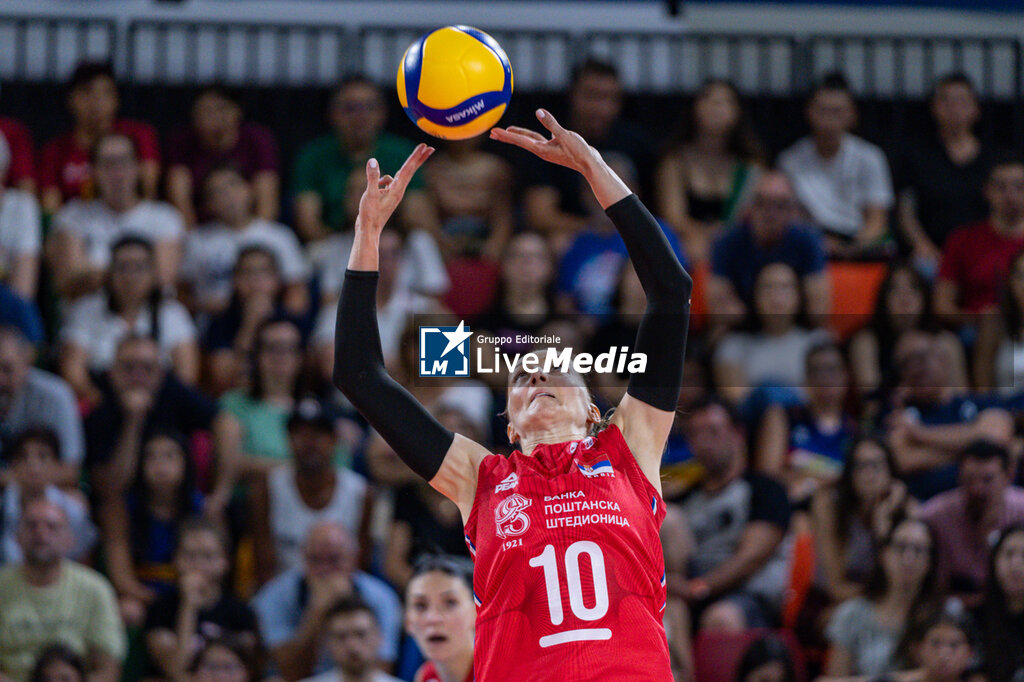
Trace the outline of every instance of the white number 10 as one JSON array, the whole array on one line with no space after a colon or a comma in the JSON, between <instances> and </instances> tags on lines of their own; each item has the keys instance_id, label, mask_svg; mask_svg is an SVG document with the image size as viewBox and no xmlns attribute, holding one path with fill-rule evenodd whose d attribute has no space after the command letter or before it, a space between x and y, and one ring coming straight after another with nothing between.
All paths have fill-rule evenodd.
<instances>
[{"instance_id":1,"label":"white number 10","mask_svg":"<svg viewBox=\"0 0 1024 682\"><path fill-rule=\"evenodd\" d=\"M607 583L603 553L598 545L591 541L577 541L567 548L564 559L570 607L573 614L581 620L588 621L598 620L607 614L609 606ZM555 548L550 544L545 546L543 553L528 560L530 567L543 567L551 623L560 626L564 618ZM580 555L585 553L589 555L594 583L595 604L590 608L585 605L580 573Z\"/></svg>"}]
</instances>

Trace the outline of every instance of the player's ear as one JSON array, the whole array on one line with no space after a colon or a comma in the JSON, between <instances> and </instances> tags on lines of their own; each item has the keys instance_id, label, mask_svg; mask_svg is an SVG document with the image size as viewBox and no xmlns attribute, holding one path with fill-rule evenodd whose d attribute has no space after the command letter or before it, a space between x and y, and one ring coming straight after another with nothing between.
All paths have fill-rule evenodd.
<instances>
[{"instance_id":1,"label":"player's ear","mask_svg":"<svg viewBox=\"0 0 1024 682\"><path fill-rule=\"evenodd\" d=\"M514 445L519 439L519 437L510 421L506 428L507 435L509 443Z\"/></svg>"},{"instance_id":2,"label":"player's ear","mask_svg":"<svg viewBox=\"0 0 1024 682\"><path fill-rule=\"evenodd\" d=\"M600 422L602 418L600 410L596 404L592 402L590 402L587 409L587 425Z\"/></svg>"}]
</instances>

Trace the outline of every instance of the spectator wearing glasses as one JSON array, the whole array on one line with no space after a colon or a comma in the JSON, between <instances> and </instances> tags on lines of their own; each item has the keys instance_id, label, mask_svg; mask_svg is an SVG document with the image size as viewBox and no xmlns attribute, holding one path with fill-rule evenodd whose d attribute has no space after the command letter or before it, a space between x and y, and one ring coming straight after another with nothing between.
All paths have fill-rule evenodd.
<instances>
[{"instance_id":1,"label":"spectator wearing glasses","mask_svg":"<svg viewBox=\"0 0 1024 682\"><path fill-rule=\"evenodd\" d=\"M116 133L129 137L133 142L140 160L139 177L141 194L151 200L156 194L161 162L159 144L155 129L147 123L117 117L120 101L112 65L104 62L83 62L75 69L68 83L66 104L73 118L73 129L49 141L42 149L39 168L39 180L42 206L44 213L54 215L64 202L76 197L87 199L95 196L94 168L90 155L95 145L105 134Z\"/></svg>"},{"instance_id":2,"label":"spectator wearing glasses","mask_svg":"<svg viewBox=\"0 0 1024 682\"><path fill-rule=\"evenodd\" d=\"M205 210L197 200L198 190L211 170L223 164L234 165L253 186L255 215L270 221L275 220L280 210L280 173L277 141L270 130L258 124L243 120L243 110L239 95L225 85L213 84L202 88L193 102L191 113L191 125L179 131L168 146L167 195L169 200L184 216L186 224L193 225L205 218Z\"/></svg>"},{"instance_id":3,"label":"spectator wearing glasses","mask_svg":"<svg viewBox=\"0 0 1024 682\"><path fill-rule=\"evenodd\" d=\"M385 100L378 86L364 75L352 75L342 80L332 93L328 113L332 132L311 141L300 152L293 172L293 193L297 232L305 242L317 242L348 227L346 202L362 193L362 188L350 190L349 177L354 169L359 176L365 161L372 157L379 161L382 173L395 173L413 150L413 143L383 131L387 116ZM412 180L403 201L402 219L410 227L436 229L437 222L433 204L423 192L423 176Z\"/></svg>"},{"instance_id":4,"label":"spectator wearing glasses","mask_svg":"<svg viewBox=\"0 0 1024 682\"><path fill-rule=\"evenodd\" d=\"M798 222L798 206L790 182L782 172L771 170L760 175L754 187L746 220L728 228L715 241L711 249L711 276L708 287L708 306L715 314L713 325L730 325L741 320L752 304L755 278L758 272L769 263L783 262L792 267L799 279L809 318L815 322L823 322L830 312L830 289L825 267L825 253L821 236L815 228Z\"/></svg>"},{"instance_id":5,"label":"spectator wearing glasses","mask_svg":"<svg viewBox=\"0 0 1024 682\"><path fill-rule=\"evenodd\" d=\"M195 385L199 374L199 353L196 328L187 310L176 299L164 298L157 284L153 248L149 242L139 237L128 236L119 240L111 247L111 263L105 291L81 298L69 308L62 334L61 373L80 397L94 402L100 398L93 377L111 367L118 342L128 334L151 336L159 346L161 362L172 369L177 378L187 385Z\"/></svg>"}]
</instances>

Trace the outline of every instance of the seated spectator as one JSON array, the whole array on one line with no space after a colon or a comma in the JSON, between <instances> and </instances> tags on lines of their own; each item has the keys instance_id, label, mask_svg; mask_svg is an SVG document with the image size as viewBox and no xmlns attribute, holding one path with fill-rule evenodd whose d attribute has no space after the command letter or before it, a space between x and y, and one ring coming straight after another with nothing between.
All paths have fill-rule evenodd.
<instances>
[{"instance_id":1,"label":"seated spectator","mask_svg":"<svg viewBox=\"0 0 1024 682\"><path fill-rule=\"evenodd\" d=\"M385 582L356 570L359 549L355 541L342 525L335 522L320 522L312 527L304 542L302 566L287 570L265 585L253 599L253 606L259 618L260 630L280 675L288 680L299 680L330 669L330 660L321 647L320 637L327 612L341 598L353 596L360 598L371 607L379 624L381 637L375 659L386 668L396 660L401 623L401 607L398 597Z\"/></svg>"},{"instance_id":2,"label":"seated spectator","mask_svg":"<svg viewBox=\"0 0 1024 682\"><path fill-rule=\"evenodd\" d=\"M973 620L969 614L963 611L961 605L951 605L945 611L934 617L911 633L906 634L917 668L904 676L907 681L938 682L959 682L964 679L978 679L969 673L975 669L976 659L975 653L978 649L977 634Z\"/></svg>"},{"instance_id":3,"label":"seated spectator","mask_svg":"<svg viewBox=\"0 0 1024 682\"><path fill-rule=\"evenodd\" d=\"M260 663L259 652L254 652L252 647L238 637L218 637L213 639L204 639L202 647L192 661L189 669L191 682L253 682L264 678Z\"/></svg>"},{"instance_id":4,"label":"seated spectator","mask_svg":"<svg viewBox=\"0 0 1024 682\"><path fill-rule=\"evenodd\" d=\"M10 480L2 490L2 507L0 511L0 563L20 563L23 557L17 534L23 510L33 500L43 498L59 506L67 519L73 538L73 545L69 548L68 557L77 560L84 560L92 549L98 537L97 530L91 521L87 502L79 491L56 487L55 482L60 464L60 443L53 429L43 427L31 427L17 434L12 442L7 460Z\"/></svg>"},{"instance_id":5,"label":"seated spectator","mask_svg":"<svg viewBox=\"0 0 1024 682\"><path fill-rule=\"evenodd\" d=\"M39 167L39 187L43 212L49 215L54 215L64 202L76 197L87 199L95 195L92 153L97 142L105 135L115 133L126 136L132 140L140 163L138 179L144 197L152 200L156 195L161 163L159 143L155 129L147 123L117 117L120 102L113 69L110 63L84 62L79 64L71 76L67 85L67 106L73 120L72 130L52 139L42 148Z\"/></svg>"},{"instance_id":6,"label":"seated spectator","mask_svg":"<svg viewBox=\"0 0 1024 682\"><path fill-rule=\"evenodd\" d=\"M96 190L89 197L69 201L54 218L54 229L48 244L48 261L57 291L61 296L71 299L99 290L105 281L112 257L112 245L131 235L151 242L156 266L156 280L162 289L172 291L177 281L184 231L181 215L169 204L144 198L139 189L140 166L137 148L129 136L117 132L101 136L94 146L91 157L94 168Z\"/></svg>"},{"instance_id":7,"label":"seated spectator","mask_svg":"<svg viewBox=\"0 0 1024 682\"><path fill-rule=\"evenodd\" d=\"M203 181L203 200L213 221L190 232L186 245L181 277L188 289L194 309L204 314L215 314L225 309L230 301L232 286L232 273L240 250L250 245L260 245L274 253L284 281L284 307L293 315L304 316L309 310L309 266L299 243L291 229L279 223L268 221L255 215L252 187L234 166L218 166L209 172Z\"/></svg>"},{"instance_id":8,"label":"seated spectator","mask_svg":"<svg viewBox=\"0 0 1024 682\"><path fill-rule=\"evenodd\" d=\"M512 192L514 184L513 172L509 163L500 157L480 148L483 138L478 136L467 140L446 142L423 170L426 193L434 205L441 227L441 234L453 255L481 256L496 261L504 251L506 243L512 234L514 215Z\"/></svg>"},{"instance_id":9,"label":"seated spectator","mask_svg":"<svg viewBox=\"0 0 1024 682\"><path fill-rule=\"evenodd\" d=\"M928 525L919 520L908 519L898 523L879 546L879 558L864 594L841 603L831 617L826 633L831 645L827 659L826 674L831 677L863 675L874 676L911 667L904 633L912 632L935 613L941 605L936 588L936 544Z\"/></svg>"},{"instance_id":10,"label":"seated spectator","mask_svg":"<svg viewBox=\"0 0 1024 682\"><path fill-rule=\"evenodd\" d=\"M243 384L252 355L257 328L272 319L290 319L299 325L304 338L308 330L306 323L289 316L284 303L284 288L279 264L273 252L264 246L255 244L241 248L234 266L233 289L228 307L211 319L203 339L203 350L206 355L209 388L216 396Z\"/></svg>"},{"instance_id":11,"label":"seated spectator","mask_svg":"<svg viewBox=\"0 0 1024 682\"><path fill-rule=\"evenodd\" d=\"M567 247L559 262L557 282L560 310L567 313L578 312L607 319L613 311L613 297L624 265L629 262L626 246L611 220L605 213L588 187L581 201L586 217L582 228L569 237ZM636 169L631 167L629 159L621 154L610 154L608 163L630 187L637 187ZM658 222L678 258L685 266L686 260L677 237L666 222Z\"/></svg>"},{"instance_id":12,"label":"seated spectator","mask_svg":"<svg viewBox=\"0 0 1024 682\"><path fill-rule=\"evenodd\" d=\"M831 309L831 295L822 240L816 228L796 222L797 205L791 185L785 175L777 171L765 171L756 181L745 221L726 228L712 243L710 255L711 272L707 290L708 308L713 314L711 324L715 327L727 327L741 321L752 303L756 275L766 266L775 262L787 263L798 275L809 318L816 323L824 322Z\"/></svg>"},{"instance_id":13,"label":"seated spectator","mask_svg":"<svg viewBox=\"0 0 1024 682\"><path fill-rule=\"evenodd\" d=\"M306 398L297 402L287 421L289 461L272 469L257 482L252 505L253 525L256 547L257 572L263 582L283 571L301 568L303 541L317 522L332 521L343 525L352 536L364 539L369 530L369 511L372 507L372 495L363 476L334 464L338 441L334 421L317 400Z\"/></svg>"},{"instance_id":14,"label":"seated spectator","mask_svg":"<svg viewBox=\"0 0 1024 682\"><path fill-rule=\"evenodd\" d=\"M756 180L759 166L764 160L764 151L754 132L735 86L726 80L712 79L705 82L696 94L689 115L685 117L676 141L660 162L655 177L659 212L682 237L688 255L696 262L707 260L711 246L722 226L735 220L745 206Z\"/></svg>"},{"instance_id":15,"label":"seated spectator","mask_svg":"<svg viewBox=\"0 0 1024 682\"><path fill-rule=\"evenodd\" d=\"M277 465L287 462L291 454L287 423L294 410L297 398L305 393L307 383L303 370L303 347L300 331L292 321L286 318L272 318L261 325L257 332L253 356L252 378L247 389L236 389L224 394L220 400L221 408L236 418L241 425L243 432L242 451L244 455L243 473L249 475L264 475ZM340 441L334 455L335 464L342 465L347 461L349 453Z\"/></svg>"},{"instance_id":16,"label":"seated spectator","mask_svg":"<svg viewBox=\"0 0 1024 682\"><path fill-rule=\"evenodd\" d=\"M863 396L872 397L887 393L899 382L898 369L894 362L894 348L902 333L914 330L932 334L944 357L944 363L949 367L951 387L964 390L968 387L966 361L963 345L956 335L939 327L932 310L931 284L910 264L902 262L891 265L879 287L872 316L868 324L851 338L849 349L851 368L855 385Z\"/></svg>"},{"instance_id":17,"label":"seated spectator","mask_svg":"<svg viewBox=\"0 0 1024 682\"><path fill-rule=\"evenodd\" d=\"M1004 156L994 161L985 184L985 196L989 206L989 217L983 221L958 228L951 233L945 243L934 294L934 309L941 322L952 325L976 325L985 313L995 312L1003 283L1007 281L1012 260L1024 247L1024 160L1014 156Z\"/></svg>"},{"instance_id":18,"label":"seated spectator","mask_svg":"<svg viewBox=\"0 0 1024 682\"><path fill-rule=\"evenodd\" d=\"M984 315L980 322L978 336L974 350L974 385L980 392L995 391L1001 394L1011 394L1024 389L1024 373L1020 369L1024 360L1024 250L1020 250L1012 259L1008 276L1002 287L998 313Z\"/></svg>"},{"instance_id":19,"label":"seated spectator","mask_svg":"<svg viewBox=\"0 0 1024 682\"><path fill-rule=\"evenodd\" d=\"M790 651L784 641L774 636L768 635L755 640L748 646L739 662L735 682L797 682L794 662Z\"/></svg>"},{"instance_id":20,"label":"seated spectator","mask_svg":"<svg viewBox=\"0 0 1024 682\"><path fill-rule=\"evenodd\" d=\"M896 188L898 192L898 224L902 238L910 248L915 265L930 273L937 271L943 245L954 228L984 220L987 211L984 193L985 181L994 158L993 150L981 142L973 131L981 113L976 92L970 78L962 73L952 73L938 80L931 95L930 113L936 127L920 139L901 146L901 154L894 163Z\"/></svg>"},{"instance_id":21,"label":"seated spectator","mask_svg":"<svg viewBox=\"0 0 1024 682\"><path fill-rule=\"evenodd\" d=\"M857 115L854 99L845 78L838 73L825 76L811 94L806 111L810 134L782 153L778 160L779 168L789 176L798 199L809 217L825 231L827 251L834 256L850 256L885 238L888 230L888 212L893 202L893 189L888 163L881 149L850 132L855 128Z\"/></svg>"},{"instance_id":22,"label":"seated spectator","mask_svg":"<svg viewBox=\"0 0 1024 682\"><path fill-rule=\"evenodd\" d=\"M323 618L323 645L329 654L333 668L310 678L304 682L402 682L398 679L375 668L376 655L380 645L381 635L374 611L364 602L357 597L344 597L334 604Z\"/></svg>"},{"instance_id":23,"label":"seated spectator","mask_svg":"<svg viewBox=\"0 0 1024 682\"><path fill-rule=\"evenodd\" d=\"M130 490L122 497L111 496L101 501L100 519L104 537L104 550L107 572L119 596L122 615L129 626L141 626L147 607L160 596L170 593L175 585L174 556L185 520L202 512L203 498L196 488L194 466L183 437L177 433L157 429L150 434L143 445L137 474Z\"/></svg>"},{"instance_id":24,"label":"seated spectator","mask_svg":"<svg viewBox=\"0 0 1024 682\"><path fill-rule=\"evenodd\" d=\"M546 240L536 232L524 231L512 237L501 257L501 272L496 296L491 306L474 321L474 328L485 329L489 335L498 336L534 335L556 314L553 287L556 270L553 255ZM506 344L502 349L507 352L523 351L528 344L513 344Z\"/></svg>"},{"instance_id":25,"label":"seated spectator","mask_svg":"<svg viewBox=\"0 0 1024 682\"><path fill-rule=\"evenodd\" d=\"M41 346L45 339L42 319L34 301L24 298L4 283L0 281L0 327L13 327L31 346Z\"/></svg>"},{"instance_id":26,"label":"seated spectator","mask_svg":"<svg viewBox=\"0 0 1024 682\"><path fill-rule=\"evenodd\" d=\"M912 515L917 509L916 502L908 496L906 487L896 476L895 463L892 453L883 442L872 437L863 437L854 443L846 457L839 479L835 485L819 489L812 499L810 516L815 540L818 567L815 578L815 587L827 594L832 602L841 602L863 593L877 562L876 548L898 522Z\"/></svg>"},{"instance_id":27,"label":"seated spectator","mask_svg":"<svg viewBox=\"0 0 1024 682\"><path fill-rule=\"evenodd\" d=\"M279 214L280 173L277 142L271 130L255 123L243 121L243 111L238 94L223 85L213 84L202 88L193 101L191 112L191 125L178 131L168 146L166 190L168 199L182 214L187 225L193 225L205 218L198 202L198 190L211 170L223 164L233 165L253 187L255 215L269 221L275 220Z\"/></svg>"},{"instance_id":28,"label":"seated spectator","mask_svg":"<svg viewBox=\"0 0 1024 682\"><path fill-rule=\"evenodd\" d=\"M772 386L787 390L793 401L799 399L806 381L804 358L811 347L831 337L825 330L809 330L805 324L805 310L796 273L787 263L777 262L764 266L756 276L751 309L748 314L747 330L731 332L722 339L713 357L713 367L715 382L724 397L736 406L742 403L758 388Z\"/></svg>"},{"instance_id":29,"label":"seated spectator","mask_svg":"<svg viewBox=\"0 0 1024 682\"><path fill-rule=\"evenodd\" d=\"M911 331L904 333L896 343L894 354L900 377L890 412L883 417L887 441L895 456L899 471L904 476L911 494L921 501L956 487L955 457L974 440L985 439L1007 446L1013 433L1013 421L1006 411L997 407L987 407L972 396L963 395L950 385L950 369L936 337L925 332Z\"/></svg>"},{"instance_id":30,"label":"seated spectator","mask_svg":"<svg viewBox=\"0 0 1024 682\"><path fill-rule=\"evenodd\" d=\"M44 426L52 429L59 437L61 462L52 481L59 486L74 486L78 484L80 467L85 454L85 442L82 424L73 393L64 379L32 366L35 359L35 349L18 328L10 326L0 326L0 447L3 447L3 441L30 427Z\"/></svg>"},{"instance_id":31,"label":"seated spectator","mask_svg":"<svg viewBox=\"0 0 1024 682\"><path fill-rule=\"evenodd\" d=\"M178 585L156 600L148 609L144 630L146 649L151 660L152 674L174 680L181 679L192 661L206 642L215 637L236 638L252 651L259 645L259 630L255 613L248 605L225 592L223 585L230 566L227 539L218 526L207 520L195 519L182 526L174 558Z\"/></svg>"},{"instance_id":32,"label":"seated spectator","mask_svg":"<svg viewBox=\"0 0 1024 682\"><path fill-rule=\"evenodd\" d=\"M793 504L804 503L820 488L836 482L839 478L847 452L856 432L856 419L848 410L849 377L841 349L832 340L810 347L806 355L806 403L787 410L779 405L772 405L765 412L758 437L756 468L784 483Z\"/></svg>"},{"instance_id":33,"label":"seated spectator","mask_svg":"<svg viewBox=\"0 0 1024 682\"><path fill-rule=\"evenodd\" d=\"M779 483L748 469L745 437L736 416L725 403L710 398L691 407L687 417L688 435L695 458L704 466L705 474L699 485L669 506L669 514L662 529L662 539L665 547L670 600L683 599L701 611L701 627L715 628L725 623L735 624L735 629L768 626L776 620L787 581L787 565L784 538L789 525L790 509L785 491Z\"/></svg>"},{"instance_id":34,"label":"seated spectator","mask_svg":"<svg viewBox=\"0 0 1024 682\"><path fill-rule=\"evenodd\" d=\"M17 188L4 188L4 182L11 167L13 151L0 130L0 282L5 283L21 296L34 301L38 284L42 229L39 205L33 193Z\"/></svg>"},{"instance_id":35,"label":"seated spectator","mask_svg":"<svg viewBox=\"0 0 1024 682\"><path fill-rule=\"evenodd\" d=\"M59 506L44 498L35 498L24 507L17 537L23 554L23 563L0 568L0 674L12 680L27 680L40 654L56 639L89 662L88 679L97 682L118 682L127 647L124 627L119 617L114 592L109 582L100 574L85 566L64 558L72 543L68 520Z\"/></svg>"},{"instance_id":36,"label":"seated spectator","mask_svg":"<svg viewBox=\"0 0 1024 682\"><path fill-rule=\"evenodd\" d=\"M1019 644L1024 638L1024 525L1019 524L1006 528L998 537L988 562L990 578L983 603L974 611L981 634L981 650L982 670L992 682L1018 679L1024 671L1024 649Z\"/></svg>"},{"instance_id":37,"label":"seated spectator","mask_svg":"<svg viewBox=\"0 0 1024 682\"><path fill-rule=\"evenodd\" d=\"M569 88L569 107L566 128L577 132L603 155L616 152L629 158L632 166L642 174L649 173L654 165L653 145L644 130L620 117L623 99L622 86L617 70L612 64L588 58L574 67ZM523 199L524 215L527 225L550 238L557 254L563 253L570 238L585 227L587 212L581 203L585 183L579 174L554 164L536 162L531 158L522 173L526 183ZM651 180L648 175L641 175L638 183L642 194L650 196Z\"/></svg>"},{"instance_id":38,"label":"seated spectator","mask_svg":"<svg viewBox=\"0 0 1024 682\"><path fill-rule=\"evenodd\" d=\"M221 513L229 500L237 469L240 428L232 417L221 411L204 395L183 384L161 366L156 342L146 337L128 336L118 344L113 365L101 383L102 400L85 420L88 448L88 462L93 490L103 497L122 494L137 477L142 443L150 433L160 429L181 433L188 439L202 431L211 431L214 447L213 469L217 475L204 505L204 513L215 516Z\"/></svg>"},{"instance_id":39,"label":"seated spectator","mask_svg":"<svg viewBox=\"0 0 1024 682\"><path fill-rule=\"evenodd\" d=\"M426 555L418 562L406 591L405 627L414 639L420 651L427 659L414 678L416 682L468 681L473 679L473 652L476 612L472 580L472 564L444 555Z\"/></svg>"},{"instance_id":40,"label":"seated spectator","mask_svg":"<svg viewBox=\"0 0 1024 682\"><path fill-rule=\"evenodd\" d=\"M29 678L29 682L86 682L87 678L86 666L82 657L63 644L53 644L45 649L39 656Z\"/></svg>"},{"instance_id":41,"label":"seated spectator","mask_svg":"<svg viewBox=\"0 0 1024 682\"><path fill-rule=\"evenodd\" d=\"M365 75L354 75L343 79L333 91L327 115L332 131L306 144L298 155L293 174L294 212L297 232L305 242L317 242L325 239L333 233L349 230L354 213L350 216L349 202L357 201L365 184L350 183L351 175L362 176L361 170L369 158L377 158L382 174L394 174L413 150L413 143L384 131L387 108L381 89ZM423 177L413 177L403 200L401 210L402 222L412 228L435 230L437 225L433 204L423 190Z\"/></svg>"},{"instance_id":42,"label":"seated spectator","mask_svg":"<svg viewBox=\"0 0 1024 682\"><path fill-rule=\"evenodd\" d=\"M8 171L1 183L3 187L14 188L36 196L37 190L35 161L36 157L34 143L31 133L25 125L19 121L10 117L0 116L0 136L5 140L10 152L10 158Z\"/></svg>"},{"instance_id":43,"label":"seated spectator","mask_svg":"<svg viewBox=\"0 0 1024 682\"><path fill-rule=\"evenodd\" d=\"M95 402L99 397L93 376L110 369L119 341L129 335L151 336L160 349L160 363L170 367L178 379L191 386L198 381L200 359L195 326L187 310L175 299L163 297L156 281L152 245L139 237L128 236L120 239L111 248L111 264L107 284L103 292L83 297L69 307L61 334L62 340L60 366L62 375L81 398Z\"/></svg>"},{"instance_id":44,"label":"seated spectator","mask_svg":"<svg viewBox=\"0 0 1024 682\"><path fill-rule=\"evenodd\" d=\"M399 590L404 589L416 571L417 562L425 555L441 552L451 556L469 558L460 512L457 506L434 489L423 479L413 476L411 480L394 490L394 510L384 554L384 576ZM472 419L457 408L441 404L433 411L436 419L454 433L460 433L478 443L487 443L489 439ZM388 451L391 466L404 466L394 453ZM371 466L372 473L380 469L380 461Z\"/></svg>"},{"instance_id":45,"label":"seated spectator","mask_svg":"<svg viewBox=\"0 0 1024 682\"><path fill-rule=\"evenodd\" d=\"M425 313L437 309L432 300L411 290L402 277L406 258L402 234L386 227L379 236L379 252L377 302L376 310L381 345L385 360L389 365L397 360L400 339L411 316L418 313ZM321 374L330 383L330 376L333 371L334 341L337 313L336 290L330 300L323 304L317 317L311 339L312 355Z\"/></svg>"},{"instance_id":46,"label":"seated spectator","mask_svg":"<svg viewBox=\"0 0 1024 682\"><path fill-rule=\"evenodd\" d=\"M958 597L970 607L979 602L988 579L987 560L990 553L989 539L1010 525L1024 522L1024 489L1011 485L1013 469L1010 454L1004 446L984 441L975 441L959 452L958 487L934 497L921 507L920 517L932 527L939 549L938 575L940 587Z\"/></svg>"}]
</instances>

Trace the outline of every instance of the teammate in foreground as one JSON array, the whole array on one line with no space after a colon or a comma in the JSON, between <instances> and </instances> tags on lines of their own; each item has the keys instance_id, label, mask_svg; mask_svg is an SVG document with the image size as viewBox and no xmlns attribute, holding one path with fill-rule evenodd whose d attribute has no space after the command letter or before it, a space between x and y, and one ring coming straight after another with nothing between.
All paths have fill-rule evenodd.
<instances>
[{"instance_id":1,"label":"teammate in foreground","mask_svg":"<svg viewBox=\"0 0 1024 682\"><path fill-rule=\"evenodd\" d=\"M441 555L425 555L417 563L406 591L406 628L428 660L418 669L414 682L473 682L474 623L476 614L473 597L471 570L461 564L464 559Z\"/></svg>"},{"instance_id":2,"label":"teammate in foreground","mask_svg":"<svg viewBox=\"0 0 1024 682\"><path fill-rule=\"evenodd\" d=\"M379 234L400 201L411 177L434 150L421 143L394 177L382 177L375 159L367 162L367 189L360 201L354 242L338 306L334 382L404 461L459 507L474 562L474 598L478 606L474 666L476 680L672 680L662 615L665 603L664 565L658 531L666 510L660 495L659 462L672 423L681 382L692 280L681 266L653 217L593 148L578 135L561 127L548 111L538 109L537 116L552 138L522 128L492 129L491 136L581 173L623 238L647 296L647 308L632 351L647 354L647 372L634 375L608 426L594 436L587 436L601 416L579 374L514 369L509 378L507 407L509 440L520 448L507 458L443 427L385 372L375 314Z\"/></svg>"}]
</instances>

